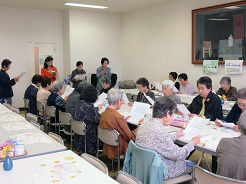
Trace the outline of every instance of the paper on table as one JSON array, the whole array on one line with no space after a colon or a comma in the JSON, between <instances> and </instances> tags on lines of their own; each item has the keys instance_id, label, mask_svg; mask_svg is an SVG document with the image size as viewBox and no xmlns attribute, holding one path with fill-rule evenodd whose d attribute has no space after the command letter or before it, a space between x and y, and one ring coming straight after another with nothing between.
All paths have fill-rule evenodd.
<instances>
[{"instance_id":1,"label":"paper on table","mask_svg":"<svg viewBox=\"0 0 246 184\"><path fill-rule=\"evenodd\" d=\"M30 133L17 134L9 137L14 138L15 138L22 142L25 145L31 144L44 143L51 144L53 140L52 139L47 137L41 133L37 132L28 132ZM55 140L54 141L55 143Z\"/></svg>"},{"instance_id":2,"label":"paper on table","mask_svg":"<svg viewBox=\"0 0 246 184\"><path fill-rule=\"evenodd\" d=\"M3 128L8 132L20 131L30 129L35 129L35 127L28 122L26 121L22 121L24 122L15 122L2 124Z\"/></svg>"},{"instance_id":3,"label":"paper on table","mask_svg":"<svg viewBox=\"0 0 246 184\"><path fill-rule=\"evenodd\" d=\"M73 78L77 78L79 80L85 80L86 76L86 74L81 74L83 75L77 75Z\"/></svg>"},{"instance_id":4,"label":"paper on table","mask_svg":"<svg viewBox=\"0 0 246 184\"><path fill-rule=\"evenodd\" d=\"M221 125L221 126L229 128L232 128L232 130L235 125L234 123L227 123L221 120L216 119Z\"/></svg>"},{"instance_id":5,"label":"paper on table","mask_svg":"<svg viewBox=\"0 0 246 184\"><path fill-rule=\"evenodd\" d=\"M53 159L47 159L44 161L37 163L35 163L36 167L35 167L36 169L38 165L39 176L44 183L61 183L65 184L70 183L79 183L77 178L83 179L85 175L89 174L88 173L88 169L72 156L68 154L63 156L65 157L60 157Z\"/></svg>"},{"instance_id":6,"label":"paper on table","mask_svg":"<svg viewBox=\"0 0 246 184\"><path fill-rule=\"evenodd\" d=\"M104 102L107 98L107 94L106 93L102 93L98 98L94 105L94 107L96 107L101 104L105 103Z\"/></svg>"},{"instance_id":7,"label":"paper on table","mask_svg":"<svg viewBox=\"0 0 246 184\"><path fill-rule=\"evenodd\" d=\"M125 93L123 93L122 100L123 100L123 104L128 105L129 101Z\"/></svg>"},{"instance_id":8,"label":"paper on table","mask_svg":"<svg viewBox=\"0 0 246 184\"><path fill-rule=\"evenodd\" d=\"M20 74L19 73L19 77L20 77L24 76L27 72L28 71L22 70Z\"/></svg>"},{"instance_id":9,"label":"paper on table","mask_svg":"<svg viewBox=\"0 0 246 184\"><path fill-rule=\"evenodd\" d=\"M189 111L184 104L177 104L177 107L179 111L183 113L183 115L187 115L191 113Z\"/></svg>"},{"instance_id":10,"label":"paper on table","mask_svg":"<svg viewBox=\"0 0 246 184\"><path fill-rule=\"evenodd\" d=\"M150 99L152 98L148 96L144 93L143 92L144 95L148 100L151 104L152 106L154 104L154 100Z\"/></svg>"},{"instance_id":11,"label":"paper on table","mask_svg":"<svg viewBox=\"0 0 246 184\"><path fill-rule=\"evenodd\" d=\"M130 119L128 119L128 122L134 124L138 125L139 121L144 118L145 114L146 114L150 107L150 105L145 103L138 102L134 102L130 115L131 115Z\"/></svg>"},{"instance_id":12,"label":"paper on table","mask_svg":"<svg viewBox=\"0 0 246 184\"><path fill-rule=\"evenodd\" d=\"M74 90L74 88L73 88L69 85L67 85L64 93L62 96L63 99L66 95L67 96L70 95Z\"/></svg>"},{"instance_id":13,"label":"paper on table","mask_svg":"<svg viewBox=\"0 0 246 184\"><path fill-rule=\"evenodd\" d=\"M160 91L162 91L162 84L161 86L160 82L154 82L155 87Z\"/></svg>"},{"instance_id":14,"label":"paper on table","mask_svg":"<svg viewBox=\"0 0 246 184\"><path fill-rule=\"evenodd\" d=\"M233 129L225 127L218 127L220 128L216 128L220 131L226 132L233 135L234 136L238 136L242 133L236 131Z\"/></svg>"},{"instance_id":15,"label":"paper on table","mask_svg":"<svg viewBox=\"0 0 246 184\"><path fill-rule=\"evenodd\" d=\"M184 133L186 134L179 139L186 140L190 141L192 138L197 136L200 135L205 126L207 125L210 119L204 119L200 117L195 116L195 117L192 118L192 119L184 131Z\"/></svg>"}]
</instances>

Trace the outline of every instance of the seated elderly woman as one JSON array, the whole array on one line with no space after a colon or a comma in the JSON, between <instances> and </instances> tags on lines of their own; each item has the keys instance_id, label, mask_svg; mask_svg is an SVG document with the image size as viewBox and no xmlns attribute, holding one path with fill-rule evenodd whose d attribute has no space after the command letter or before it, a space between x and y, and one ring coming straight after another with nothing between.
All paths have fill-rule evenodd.
<instances>
[{"instance_id":1,"label":"seated elderly woman","mask_svg":"<svg viewBox=\"0 0 246 184\"><path fill-rule=\"evenodd\" d=\"M227 116L224 121L230 123L234 123L236 125L238 124L239 116L240 118L241 113L246 111L246 88L244 88L240 89L237 93L237 102L236 102ZM215 122L217 126L221 126L221 125L219 121L215 121ZM236 131L240 131L238 129L238 126L235 126L234 128Z\"/></svg>"},{"instance_id":2,"label":"seated elderly woman","mask_svg":"<svg viewBox=\"0 0 246 184\"><path fill-rule=\"evenodd\" d=\"M216 94L221 96L225 96L225 98L223 99L230 101L236 101L237 97L237 89L235 87L231 86L231 78L229 77L222 77L220 81L221 88L219 88L219 89L216 93Z\"/></svg>"},{"instance_id":3,"label":"seated elderly woman","mask_svg":"<svg viewBox=\"0 0 246 184\"><path fill-rule=\"evenodd\" d=\"M101 88L100 94L105 93L107 94L110 89L112 88L111 84L111 80L110 77L109 77L105 75L101 77L100 81L102 85L102 90Z\"/></svg>"},{"instance_id":4,"label":"seated elderly woman","mask_svg":"<svg viewBox=\"0 0 246 184\"><path fill-rule=\"evenodd\" d=\"M65 109L66 111L67 112L71 114L74 119L75 115L75 107L78 102L79 102L80 98L81 97L82 97L84 92L87 87L91 85L91 84L86 81L81 81L75 89L68 97L66 101L66 105Z\"/></svg>"},{"instance_id":5,"label":"seated elderly woman","mask_svg":"<svg viewBox=\"0 0 246 184\"><path fill-rule=\"evenodd\" d=\"M227 177L239 180L246 180L246 169L245 164L246 166L246 159L245 161L246 155L245 147L246 141L246 112L243 112L240 117L238 124L241 134L239 137L229 138L222 138L220 141L216 151L217 157L218 168L217 169L217 174Z\"/></svg>"},{"instance_id":6,"label":"seated elderly woman","mask_svg":"<svg viewBox=\"0 0 246 184\"><path fill-rule=\"evenodd\" d=\"M75 120L79 121L83 121L86 125L86 152L90 154L95 155L97 151L97 133L98 127L100 120L99 108L98 107L94 107L94 103L95 103L98 97L97 96L97 91L95 87L91 85L86 88L84 92L81 96L79 102L76 104L75 109ZM74 139L74 143L73 145L76 151L80 152L78 153L83 153L84 151L85 143L84 136L82 136L75 134Z\"/></svg>"},{"instance_id":7,"label":"seated elderly woman","mask_svg":"<svg viewBox=\"0 0 246 184\"><path fill-rule=\"evenodd\" d=\"M177 106L175 102L171 98L167 97L159 97L155 102L153 109L152 120L151 118L148 122L144 122L140 127L137 133L136 144L144 148L150 149L156 152L164 163L168 170L168 174L164 176L166 179L186 174L191 173L193 167L188 166L188 162L190 163L190 161L186 161L185 160L194 149L194 146L200 142L200 136L194 137L189 143L182 147L180 147L174 143L176 139L184 134L182 130L177 132L176 134L169 134L164 126L169 126L172 121L174 117L174 112Z\"/></svg>"},{"instance_id":8,"label":"seated elderly woman","mask_svg":"<svg viewBox=\"0 0 246 184\"><path fill-rule=\"evenodd\" d=\"M192 102L187 109L192 113L188 115L191 117L198 116L202 116L203 118L207 118L211 120L211 121L215 121L217 119L222 119L223 117L221 101L219 97L215 94L212 91L212 81L210 77L204 76L205 77L201 77L197 82L197 86L199 94L198 96L194 98Z\"/></svg>"},{"instance_id":9,"label":"seated elderly woman","mask_svg":"<svg viewBox=\"0 0 246 184\"><path fill-rule=\"evenodd\" d=\"M112 88L108 93L108 99L109 105L107 109L101 114L101 118L100 122L99 127L106 129L117 130L120 134L120 154L125 154L128 146L128 142L131 140L135 141L135 135L138 129L137 127L134 131L130 130L127 124L127 119L129 119L129 116L125 119L118 111L121 107L123 102L122 99L122 94L119 89ZM107 157L111 159L117 158L118 152L117 147L104 144L103 147L103 153L109 156ZM138 122L141 124L142 121Z\"/></svg>"},{"instance_id":10,"label":"seated elderly woman","mask_svg":"<svg viewBox=\"0 0 246 184\"><path fill-rule=\"evenodd\" d=\"M64 93L64 87L63 82L59 81L55 81L53 84L51 91L51 93L48 98L47 101L47 105L50 106L54 106L56 109L56 122L59 122L59 111L65 112L65 108L67 96L63 98L61 97ZM55 123L55 119L53 118L51 118L51 123Z\"/></svg>"},{"instance_id":11,"label":"seated elderly woman","mask_svg":"<svg viewBox=\"0 0 246 184\"><path fill-rule=\"evenodd\" d=\"M139 90L139 92L137 96L137 100L136 101L138 102L147 103L151 105L152 105L149 101L145 96L145 95L150 97L151 99L155 101L155 96L153 92L149 89L149 83L147 79L145 78L139 78L136 82L138 90ZM133 106L133 102L129 102L128 106Z\"/></svg>"},{"instance_id":12,"label":"seated elderly woman","mask_svg":"<svg viewBox=\"0 0 246 184\"><path fill-rule=\"evenodd\" d=\"M177 90L173 81L169 80L166 80L162 82L162 91L164 95L165 96L170 97L174 102L175 100L176 104L181 104L181 100L179 96L178 96L173 92L177 92Z\"/></svg>"}]
</instances>

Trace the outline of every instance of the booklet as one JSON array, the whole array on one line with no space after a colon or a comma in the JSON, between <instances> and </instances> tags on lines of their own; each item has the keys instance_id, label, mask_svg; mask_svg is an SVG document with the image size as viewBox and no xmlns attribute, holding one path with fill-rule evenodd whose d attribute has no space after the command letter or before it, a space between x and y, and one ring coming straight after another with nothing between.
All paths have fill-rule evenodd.
<instances>
[{"instance_id":1,"label":"booklet","mask_svg":"<svg viewBox=\"0 0 246 184\"><path fill-rule=\"evenodd\" d=\"M131 115L130 119L128 119L128 122L133 124L138 125L139 121L145 117L145 115L150 108L150 105L146 103L136 102L134 102L133 107L132 107L130 115Z\"/></svg>"}]
</instances>

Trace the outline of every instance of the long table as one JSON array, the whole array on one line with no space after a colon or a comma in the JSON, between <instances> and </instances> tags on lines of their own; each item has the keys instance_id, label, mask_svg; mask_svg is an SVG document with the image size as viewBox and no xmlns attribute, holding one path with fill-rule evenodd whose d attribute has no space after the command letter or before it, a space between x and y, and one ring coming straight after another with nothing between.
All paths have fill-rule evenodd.
<instances>
[{"instance_id":1,"label":"long table","mask_svg":"<svg viewBox=\"0 0 246 184\"><path fill-rule=\"evenodd\" d=\"M12 138L16 138L23 143L28 154L17 158L22 158L35 156L49 153L62 151L67 150L67 148L59 143L37 128L25 120L25 118L20 115L13 112L1 104L0 105L0 142L4 142Z\"/></svg>"},{"instance_id":2,"label":"long table","mask_svg":"<svg viewBox=\"0 0 246 184\"><path fill-rule=\"evenodd\" d=\"M201 135L201 144L198 145L194 148L196 149L212 155L216 155L216 149L221 139L226 137L230 138L239 136L241 134L240 133L228 128L217 127L214 122L210 121L209 123L202 132ZM131 109L132 108L127 105L122 105L122 107L117 111L122 114L129 113L130 115ZM165 127L169 133L173 133L179 131L177 130L182 130L182 128L180 128L172 126L167 126ZM152 116L152 109L150 109L146 114L144 121L148 121ZM178 139L176 142L179 144L184 145L188 143L188 141L183 141L185 140ZM176 118L179 115L175 115Z\"/></svg>"},{"instance_id":3,"label":"long table","mask_svg":"<svg viewBox=\"0 0 246 184\"><path fill-rule=\"evenodd\" d=\"M69 151L58 152L39 156L22 159L16 160L13 161L13 169L10 171L3 171L3 163L0 163L0 180L3 183L13 184L17 183L34 184L38 184L61 183L66 184L71 183L78 184L76 183L95 184L99 183L104 184L116 184L117 182L105 174L89 163L73 152L69 150Z\"/></svg>"}]
</instances>

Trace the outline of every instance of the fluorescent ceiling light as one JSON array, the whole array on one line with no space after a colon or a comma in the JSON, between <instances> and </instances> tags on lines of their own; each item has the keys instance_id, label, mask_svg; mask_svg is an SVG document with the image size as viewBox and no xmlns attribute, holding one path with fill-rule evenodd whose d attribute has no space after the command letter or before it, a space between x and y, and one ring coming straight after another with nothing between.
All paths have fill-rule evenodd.
<instances>
[{"instance_id":1,"label":"fluorescent ceiling light","mask_svg":"<svg viewBox=\"0 0 246 184\"><path fill-rule=\"evenodd\" d=\"M108 8L109 7L101 6L91 5L85 4L71 3L66 3L63 5L69 6L82 7L89 8L104 9Z\"/></svg>"},{"instance_id":2,"label":"fluorescent ceiling light","mask_svg":"<svg viewBox=\"0 0 246 184\"><path fill-rule=\"evenodd\" d=\"M207 20L220 21L224 21L229 20L231 19L220 19L212 18Z\"/></svg>"},{"instance_id":3,"label":"fluorescent ceiling light","mask_svg":"<svg viewBox=\"0 0 246 184\"><path fill-rule=\"evenodd\" d=\"M239 9L241 7L235 6L229 6L231 7L226 7L226 9Z\"/></svg>"}]
</instances>

